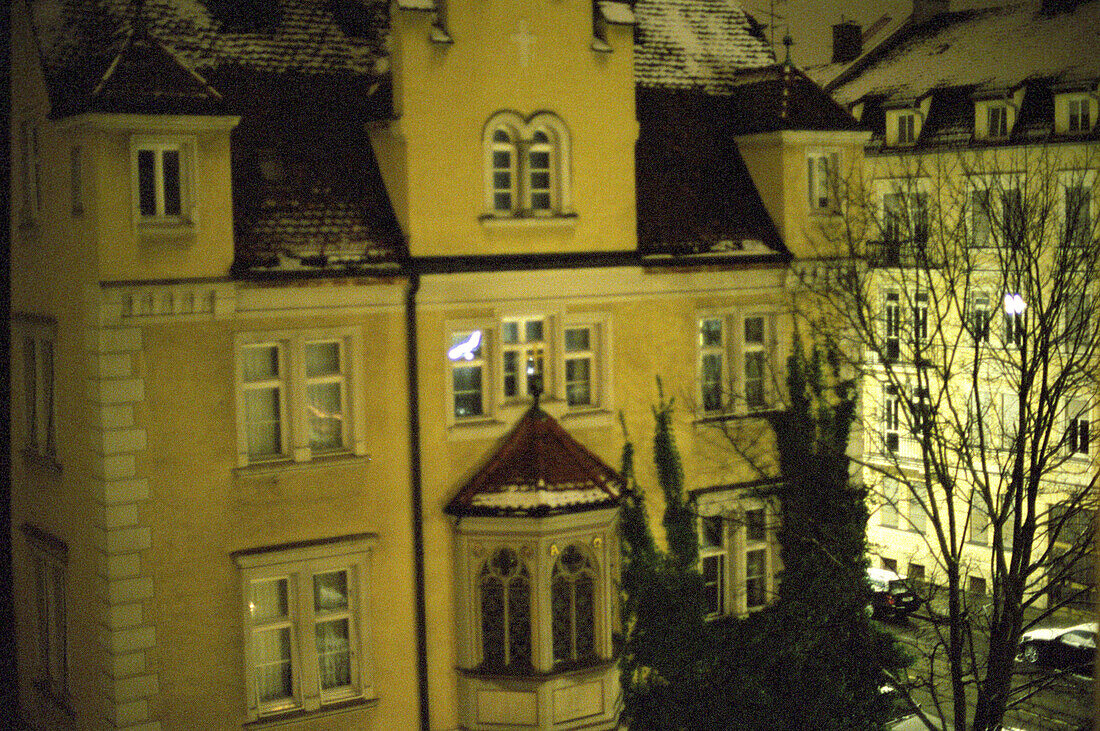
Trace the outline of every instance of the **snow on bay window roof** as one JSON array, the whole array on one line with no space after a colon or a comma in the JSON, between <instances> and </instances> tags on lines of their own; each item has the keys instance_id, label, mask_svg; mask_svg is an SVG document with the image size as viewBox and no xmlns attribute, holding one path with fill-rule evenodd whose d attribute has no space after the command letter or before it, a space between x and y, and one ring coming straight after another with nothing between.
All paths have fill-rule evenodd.
<instances>
[{"instance_id":1,"label":"snow on bay window roof","mask_svg":"<svg viewBox=\"0 0 1100 731\"><path fill-rule=\"evenodd\" d=\"M620 474L578 442L555 420L536 405L526 412L502 446L463 489L449 503L445 511L452 515L488 515L541 516L618 506L624 482Z\"/></svg>"}]
</instances>

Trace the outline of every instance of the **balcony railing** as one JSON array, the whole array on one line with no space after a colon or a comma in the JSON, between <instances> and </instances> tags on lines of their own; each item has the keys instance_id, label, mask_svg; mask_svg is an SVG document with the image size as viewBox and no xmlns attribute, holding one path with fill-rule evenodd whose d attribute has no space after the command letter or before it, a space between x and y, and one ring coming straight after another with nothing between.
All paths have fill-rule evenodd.
<instances>
[{"instance_id":1,"label":"balcony railing","mask_svg":"<svg viewBox=\"0 0 1100 731\"><path fill-rule=\"evenodd\" d=\"M930 267L936 265L928 249L926 240L916 239L914 240L884 240L868 241L866 252L868 265L872 267L894 268Z\"/></svg>"}]
</instances>

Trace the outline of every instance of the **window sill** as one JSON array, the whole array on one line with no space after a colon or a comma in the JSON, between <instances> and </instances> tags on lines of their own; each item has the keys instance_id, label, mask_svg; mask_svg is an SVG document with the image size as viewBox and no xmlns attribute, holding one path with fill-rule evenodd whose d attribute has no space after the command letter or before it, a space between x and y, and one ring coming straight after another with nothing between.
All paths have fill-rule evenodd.
<instances>
[{"instance_id":1,"label":"window sill","mask_svg":"<svg viewBox=\"0 0 1100 731\"><path fill-rule=\"evenodd\" d=\"M141 219L136 222L137 233L144 239L154 240L187 239L194 237L196 231L196 227L193 221L185 219L173 220Z\"/></svg>"},{"instance_id":2,"label":"window sill","mask_svg":"<svg viewBox=\"0 0 1100 731\"><path fill-rule=\"evenodd\" d=\"M548 215L521 215L502 216L491 214L484 214L479 219L482 226L488 230L501 229L532 228L574 228L578 217L574 212Z\"/></svg>"},{"instance_id":3,"label":"window sill","mask_svg":"<svg viewBox=\"0 0 1100 731\"><path fill-rule=\"evenodd\" d=\"M449 439L458 440L471 440L497 438L502 435L506 426L505 422L497 420L491 417L469 417L469 418L453 422L447 429Z\"/></svg>"},{"instance_id":4,"label":"window sill","mask_svg":"<svg viewBox=\"0 0 1100 731\"><path fill-rule=\"evenodd\" d=\"M695 419L693 423L697 425L704 426L710 424L717 424L729 421L747 419L766 418L770 415L780 413L783 409L776 407L764 407L759 409L723 412L716 412L708 413Z\"/></svg>"},{"instance_id":5,"label":"window sill","mask_svg":"<svg viewBox=\"0 0 1100 731\"><path fill-rule=\"evenodd\" d=\"M316 711L305 711L299 710L265 717L244 723L241 728L248 729L272 728L286 725L295 724L306 719L318 719L339 716L377 705L379 701L375 696L371 698L359 698L324 706Z\"/></svg>"},{"instance_id":6,"label":"window sill","mask_svg":"<svg viewBox=\"0 0 1100 731\"><path fill-rule=\"evenodd\" d=\"M318 455L307 461L297 462L287 458L261 462L257 462L235 467L232 471L238 476L258 476L291 471L302 471L319 468L343 466L360 462L370 462L372 458L368 455L356 455L349 452L340 452Z\"/></svg>"},{"instance_id":7,"label":"window sill","mask_svg":"<svg viewBox=\"0 0 1100 731\"><path fill-rule=\"evenodd\" d=\"M23 457L25 465L60 476L62 472L62 464L54 457L42 454L29 449L23 449Z\"/></svg>"},{"instance_id":8,"label":"window sill","mask_svg":"<svg viewBox=\"0 0 1100 731\"><path fill-rule=\"evenodd\" d=\"M586 675L605 672L616 665L618 658L609 660L602 659L586 664L553 671L545 672L530 670L512 673L499 670L487 670L479 668L469 669L457 668L457 672L464 677L496 682L514 680L518 681L543 682L553 679Z\"/></svg>"}]
</instances>

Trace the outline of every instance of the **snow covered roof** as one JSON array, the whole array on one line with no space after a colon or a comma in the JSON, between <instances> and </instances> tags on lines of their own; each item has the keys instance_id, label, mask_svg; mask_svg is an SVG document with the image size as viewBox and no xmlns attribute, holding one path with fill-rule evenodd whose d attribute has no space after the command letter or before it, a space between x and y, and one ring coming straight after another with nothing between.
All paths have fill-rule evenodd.
<instances>
[{"instance_id":1,"label":"snow covered roof","mask_svg":"<svg viewBox=\"0 0 1100 731\"><path fill-rule=\"evenodd\" d=\"M725 93L739 70L774 65L775 58L762 33L761 26L733 0L636 0L634 8L636 18L635 77L638 86L680 89L701 89L711 93Z\"/></svg>"},{"instance_id":2,"label":"snow covered roof","mask_svg":"<svg viewBox=\"0 0 1100 731\"><path fill-rule=\"evenodd\" d=\"M337 75L382 78L389 72L386 44L388 33L388 9L384 0L363 0L335 3L324 0L235 0L218 4L189 0L144 0L143 4L125 0L30 0L32 19L46 77L50 83L55 116L85 111L92 91L129 43L136 26L180 64L207 80L232 103L235 95L218 81L224 74L238 80L244 71L259 75ZM208 9L215 6L223 8L218 14Z\"/></svg>"},{"instance_id":3,"label":"snow covered roof","mask_svg":"<svg viewBox=\"0 0 1100 731\"><path fill-rule=\"evenodd\" d=\"M499 450L449 503L445 511L453 515L490 515L539 516L612 507L617 506L624 483L622 477L577 441L555 420L535 405L526 412Z\"/></svg>"},{"instance_id":4,"label":"snow covered roof","mask_svg":"<svg viewBox=\"0 0 1100 731\"><path fill-rule=\"evenodd\" d=\"M733 77L729 89L730 122L737 135L783 130L828 130L835 131L856 129L859 125L852 116L803 72L789 62L761 68L743 70Z\"/></svg>"},{"instance_id":5,"label":"snow covered roof","mask_svg":"<svg viewBox=\"0 0 1100 731\"><path fill-rule=\"evenodd\" d=\"M867 97L919 97L933 90L965 86L976 90L1008 90L1030 81L1070 82L1100 79L1100 2L1083 2L1065 12L1044 12L1036 0L1001 7L946 13L907 28L855 64L828 87L841 103L849 104Z\"/></svg>"},{"instance_id":6,"label":"snow covered roof","mask_svg":"<svg viewBox=\"0 0 1100 731\"><path fill-rule=\"evenodd\" d=\"M914 147L974 146L1028 144L1067 136L1056 131L1054 116L1054 92L1065 89L1096 90L1100 79L1100 0L1061 4L1067 9L1047 12L1037 0L1012 5L942 14L904 28L888 41L856 62L833 83L832 94L844 104L863 103L862 126L872 131L871 149L881 149L885 142L886 109L914 105L923 98L928 101L927 114ZM1019 103L1018 114L1006 138L985 139L975 136L975 100L1014 96L1013 103ZM1083 138L1100 138L1100 127L1096 127Z\"/></svg>"}]
</instances>

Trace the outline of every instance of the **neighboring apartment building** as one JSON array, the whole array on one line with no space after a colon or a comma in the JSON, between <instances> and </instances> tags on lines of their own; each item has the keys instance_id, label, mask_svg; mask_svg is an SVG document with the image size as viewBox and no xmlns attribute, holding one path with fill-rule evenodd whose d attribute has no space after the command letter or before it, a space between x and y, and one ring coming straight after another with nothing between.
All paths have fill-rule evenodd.
<instances>
[{"instance_id":1,"label":"neighboring apartment building","mask_svg":"<svg viewBox=\"0 0 1100 731\"><path fill-rule=\"evenodd\" d=\"M678 404L676 434L699 512L713 615L750 611L773 595L777 559L767 505L754 490L770 480L711 438L713 423L753 422L780 402L789 263L807 248L808 217L828 208L819 179L858 161L866 135L852 132L853 120L789 65L778 65L735 3L490 0L483 2L260 0L252 2L16 0L12 25L12 534L21 710L39 728L612 728L619 704L614 649L621 415L639 448L639 482L654 487L648 447L657 375Z\"/></svg>"},{"instance_id":2,"label":"neighboring apartment building","mask_svg":"<svg viewBox=\"0 0 1100 731\"><path fill-rule=\"evenodd\" d=\"M973 594L983 596L1006 571L993 572L999 544L1011 563L1014 537L1023 529L1005 489L1017 467L1042 478L1034 508L1036 540L1030 559L1038 570L1028 578L1028 591L1043 591L1045 602L1090 608L1095 584L1091 557L1070 566L1068 556L1088 543L1094 522L1096 474L1095 287L1100 129L1097 125L1100 67L1100 2L1023 2L995 8L951 12L916 2L925 11L876 47L835 68L840 74L824 86L873 133L865 155L867 257L874 286L867 299L876 326L872 337L863 337L865 373L863 388L865 478L876 502L868 537L881 565L918 579L944 582L943 546L948 545L962 557L962 579ZM921 484L929 471L920 442L926 433L946 447L934 499ZM1047 364L1031 391L1019 387L1029 359ZM949 484L959 487L952 508L941 501ZM930 513L949 535L936 535ZM1066 271L1091 272L1075 281ZM1017 463L1018 446L1029 452Z\"/></svg>"}]
</instances>

